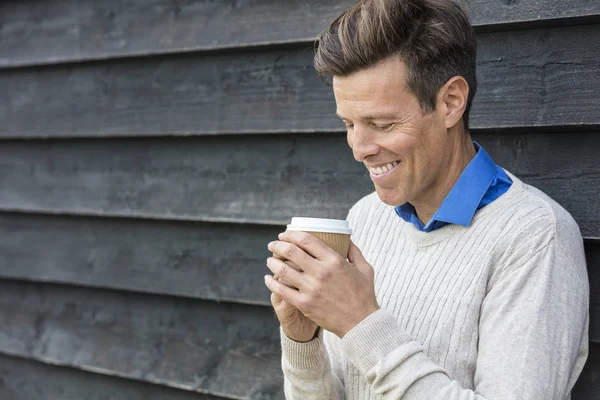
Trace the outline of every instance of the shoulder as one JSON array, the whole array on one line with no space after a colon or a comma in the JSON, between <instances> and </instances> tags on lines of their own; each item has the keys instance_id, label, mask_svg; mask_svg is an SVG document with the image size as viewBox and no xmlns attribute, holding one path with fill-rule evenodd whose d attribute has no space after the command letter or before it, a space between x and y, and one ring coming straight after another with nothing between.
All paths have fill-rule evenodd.
<instances>
[{"instance_id":1,"label":"shoulder","mask_svg":"<svg viewBox=\"0 0 600 400\"><path fill-rule=\"evenodd\" d=\"M568 211L547 195L538 189L521 181L512 174L510 176L514 183L522 188L521 192L513 201L506 205L504 212L508 213L497 247L499 263L510 269L516 267L544 249L559 252L570 261L570 263L578 269L585 268L585 256L583 246L583 240L578 225Z\"/></svg>"}]
</instances>

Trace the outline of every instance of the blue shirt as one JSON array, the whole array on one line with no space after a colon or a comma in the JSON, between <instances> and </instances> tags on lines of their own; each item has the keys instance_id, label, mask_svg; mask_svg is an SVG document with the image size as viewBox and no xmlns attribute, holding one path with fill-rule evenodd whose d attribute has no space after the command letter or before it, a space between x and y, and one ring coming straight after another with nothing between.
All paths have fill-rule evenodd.
<instances>
[{"instance_id":1,"label":"blue shirt","mask_svg":"<svg viewBox=\"0 0 600 400\"><path fill-rule=\"evenodd\" d=\"M418 230L428 232L438 229L448 224L456 224L469 226L476 211L494 201L508 190L512 182L503 169L497 166L483 148L478 144L474 142L477 152L475 156L467 166L438 209L425 226L418 218L414 207L408 203L395 207L395 211L402 219L415 225Z\"/></svg>"}]
</instances>

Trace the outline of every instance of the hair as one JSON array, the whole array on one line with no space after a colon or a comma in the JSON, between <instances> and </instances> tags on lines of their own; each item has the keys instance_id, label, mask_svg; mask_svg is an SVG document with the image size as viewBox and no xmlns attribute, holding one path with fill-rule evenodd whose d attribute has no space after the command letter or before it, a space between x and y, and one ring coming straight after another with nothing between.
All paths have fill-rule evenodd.
<instances>
[{"instance_id":1,"label":"hair","mask_svg":"<svg viewBox=\"0 0 600 400\"><path fill-rule=\"evenodd\" d=\"M360 0L357 5L349 9L333 21L330 26L319 35L315 44L314 64L317 71L322 77L348 76L356 72L371 67L392 56L399 56L407 67L407 87L417 98L423 112L430 113L436 109L437 94L440 88L453 76L462 76L469 85L469 93L463 119L464 127L468 132L468 118L471 105L477 89L476 72L476 41L474 32L466 12L453 0Z\"/></svg>"}]
</instances>

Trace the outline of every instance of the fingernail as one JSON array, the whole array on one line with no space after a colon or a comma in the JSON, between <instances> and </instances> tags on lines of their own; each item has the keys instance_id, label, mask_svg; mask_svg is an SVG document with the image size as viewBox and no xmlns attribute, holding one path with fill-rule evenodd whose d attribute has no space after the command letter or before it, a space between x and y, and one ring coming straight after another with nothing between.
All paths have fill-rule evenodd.
<instances>
[{"instance_id":1,"label":"fingernail","mask_svg":"<svg viewBox=\"0 0 600 400\"><path fill-rule=\"evenodd\" d=\"M265 275L264 280L265 280L265 284L266 283L270 281L272 279L270 275Z\"/></svg>"},{"instance_id":2,"label":"fingernail","mask_svg":"<svg viewBox=\"0 0 600 400\"><path fill-rule=\"evenodd\" d=\"M285 233L284 231L282 234L281 232L278 236L279 239L282 239Z\"/></svg>"},{"instance_id":3,"label":"fingernail","mask_svg":"<svg viewBox=\"0 0 600 400\"><path fill-rule=\"evenodd\" d=\"M269 248L267 249L271 249L274 244L274 242L270 242L267 247Z\"/></svg>"},{"instance_id":4,"label":"fingernail","mask_svg":"<svg viewBox=\"0 0 600 400\"><path fill-rule=\"evenodd\" d=\"M266 262L267 266L268 264L269 266L272 261L272 257L268 257L270 258L267 258Z\"/></svg>"}]
</instances>

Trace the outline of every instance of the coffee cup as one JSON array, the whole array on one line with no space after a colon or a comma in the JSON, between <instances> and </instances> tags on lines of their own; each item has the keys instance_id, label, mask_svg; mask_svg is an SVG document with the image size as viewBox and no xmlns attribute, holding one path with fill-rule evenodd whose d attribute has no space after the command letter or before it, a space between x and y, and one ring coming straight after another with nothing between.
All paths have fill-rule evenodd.
<instances>
[{"instance_id":1,"label":"coffee cup","mask_svg":"<svg viewBox=\"0 0 600 400\"><path fill-rule=\"evenodd\" d=\"M293 217L290 224L287 227L287 231L302 231L310 234L316 237L329 247L339 253L342 257L347 258L352 231L347 220L342 220L318 218L298 217Z\"/></svg>"}]
</instances>

